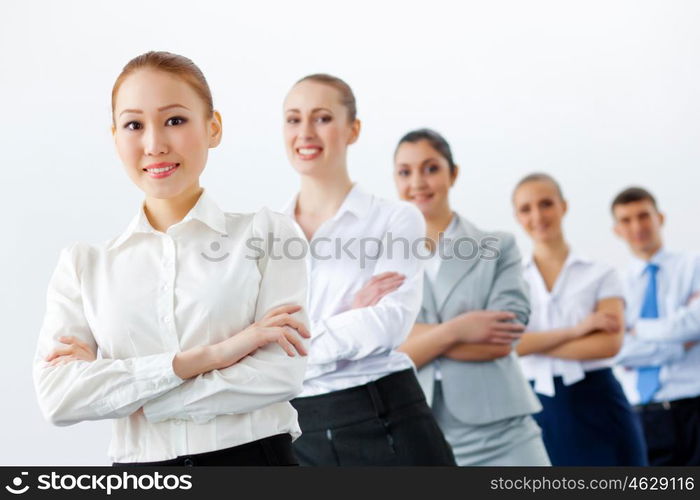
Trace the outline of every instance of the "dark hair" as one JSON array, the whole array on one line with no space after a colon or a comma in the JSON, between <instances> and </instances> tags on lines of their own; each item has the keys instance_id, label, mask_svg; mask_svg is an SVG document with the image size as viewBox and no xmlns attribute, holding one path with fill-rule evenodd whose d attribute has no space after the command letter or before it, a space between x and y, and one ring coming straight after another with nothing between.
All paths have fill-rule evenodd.
<instances>
[{"instance_id":1,"label":"dark hair","mask_svg":"<svg viewBox=\"0 0 700 500\"><path fill-rule=\"evenodd\" d=\"M394 153L394 158L399 148L404 143L416 143L423 140L427 141L434 150L438 152L441 156L447 160L451 174L454 174L456 168L449 143L446 140L440 133L428 128L422 128L407 133L399 140Z\"/></svg>"},{"instance_id":2,"label":"dark hair","mask_svg":"<svg viewBox=\"0 0 700 500\"><path fill-rule=\"evenodd\" d=\"M305 81L311 81L331 86L340 93L341 104L347 108L349 122L355 122L357 115L357 108L355 96L350 86L343 80L337 77L323 73L318 73L305 76L296 82L295 85L296 85Z\"/></svg>"},{"instance_id":3,"label":"dark hair","mask_svg":"<svg viewBox=\"0 0 700 500\"><path fill-rule=\"evenodd\" d=\"M513 190L512 194L512 198L514 201L515 194L518 189L523 185L529 182L548 182L554 185L559 196L561 200L564 200L563 192L558 182L550 175L546 173L540 172L536 172L527 175L518 182Z\"/></svg>"},{"instance_id":4,"label":"dark hair","mask_svg":"<svg viewBox=\"0 0 700 500\"><path fill-rule=\"evenodd\" d=\"M203 74L193 61L183 56L163 51L149 51L130 60L124 67L114 83L112 93L112 113L114 113L117 93L124 80L131 74L140 69L150 69L162 71L181 78L190 85L205 103L208 119L213 115L213 100L209 86Z\"/></svg>"},{"instance_id":5,"label":"dark hair","mask_svg":"<svg viewBox=\"0 0 700 500\"><path fill-rule=\"evenodd\" d=\"M614 212L615 206L646 200L651 202L655 210L658 210L655 198L649 191L641 187L634 186L625 189L618 194L613 200L611 204L611 212Z\"/></svg>"}]
</instances>

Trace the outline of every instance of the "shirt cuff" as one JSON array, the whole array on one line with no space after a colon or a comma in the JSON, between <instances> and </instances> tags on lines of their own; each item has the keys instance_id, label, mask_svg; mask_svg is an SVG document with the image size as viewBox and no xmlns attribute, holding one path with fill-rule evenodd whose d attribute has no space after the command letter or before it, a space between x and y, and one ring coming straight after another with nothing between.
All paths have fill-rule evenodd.
<instances>
[{"instance_id":1,"label":"shirt cuff","mask_svg":"<svg viewBox=\"0 0 700 500\"><path fill-rule=\"evenodd\" d=\"M352 332L343 332L348 323L341 315L329 318L327 320L319 322L320 331L312 337L307 360L308 365L324 365L332 363L339 359L347 359L353 353L352 345L347 339L351 338ZM354 324L354 331L360 326L356 322L349 324Z\"/></svg>"},{"instance_id":2,"label":"shirt cuff","mask_svg":"<svg viewBox=\"0 0 700 500\"><path fill-rule=\"evenodd\" d=\"M657 319L639 319L634 326L635 333L640 340L651 341L663 341L663 324Z\"/></svg>"},{"instance_id":3,"label":"shirt cuff","mask_svg":"<svg viewBox=\"0 0 700 500\"><path fill-rule=\"evenodd\" d=\"M172 362L177 352L169 352L134 358L124 361L132 363L133 377L133 383L127 384L120 390L113 391L109 396L93 404L93 408L100 414L113 411L121 405L123 401L130 401L147 400L154 398L182 384L185 381L174 373Z\"/></svg>"},{"instance_id":4,"label":"shirt cuff","mask_svg":"<svg viewBox=\"0 0 700 500\"><path fill-rule=\"evenodd\" d=\"M176 393L180 394L180 387L184 380L174 373L173 362L176 352L168 352L141 358L135 367L135 379L139 382L147 383L152 391L161 395L146 402L143 407L144 413L149 421L152 420L147 413L147 409L152 403L162 402L158 407L164 415L166 409L165 405L172 404L172 394ZM185 405L182 404L176 408L181 408ZM162 418L154 421L164 420L166 418ZM168 410L172 413L172 407Z\"/></svg>"},{"instance_id":5,"label":"shirt cuff","mask_svg":"<svg viewBox=\"0 0 700 500\"><path fill-rule=\"evenodd\" d=\"M158 397L149 401L143 406L144 415L149 423L154 423L161 422L170 419L188 419L185 407L184 397L181 385Z\"/></svg>"}]
</instances>

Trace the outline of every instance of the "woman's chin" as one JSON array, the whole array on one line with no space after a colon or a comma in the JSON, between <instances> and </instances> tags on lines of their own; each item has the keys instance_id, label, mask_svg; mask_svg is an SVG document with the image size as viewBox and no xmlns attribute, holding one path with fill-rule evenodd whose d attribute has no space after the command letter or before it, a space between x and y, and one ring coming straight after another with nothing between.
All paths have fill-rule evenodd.
<instances>
[{"instance_id":1,"label":"woman's chin","mask_svg":"<svg viewBox=\"0 0 700 500\"><path fill-rule=\"evenodd\" d=\"M188 191L188 186L184 186L174 183L164 183L160 185L154 185L150 183L147 185L142 185L141 188L144 193L148 198L165 200L178 198Z\"/></svg>"},{"instance_id":2,"label":"woman's chin","mask_svg":"<svg viewBox=\"0 0 700 500\"><path fill-rule=\"evenodd\" d=\"M300 175L319 178L327 177L331 173L331 168L317 160L315 161L309 161L295 160L292 165L296 172Z\"/></svg>"}]
</instances>

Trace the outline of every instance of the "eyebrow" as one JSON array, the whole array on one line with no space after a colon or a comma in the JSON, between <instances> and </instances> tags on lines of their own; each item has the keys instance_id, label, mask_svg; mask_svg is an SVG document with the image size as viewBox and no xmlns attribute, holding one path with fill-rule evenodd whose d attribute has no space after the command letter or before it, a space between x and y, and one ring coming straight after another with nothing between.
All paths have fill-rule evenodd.
<instances>
[{"instance_id":1,"label":"eyebrow","mask_svg":"<svg viewBox=\"0 0 700 500\"><path fill-rule=\"evenodd\" d=\"M328 112L332 114L332 112L330 109L324 108L315 108L310 111L313 113L314 113L318 111L324 111ZM293 108L294 109L289 109L285 111L287 112L296 112L300 113L301 112L299 109Z\"/></svg>"},{"instance_id":2,"label":"eyebrow","mask_svg":"<svg viewBox=\"0 0 700 500\"><path fill-rule=\"evenodd\" d=\"M436 163L439 161L435 158L431 157L426 159L420 163L420 166L424 166L428 163ZM411 164L407 163L400 163L396 166L400 166L411 167Z\"/></svg>"},{"instance_id":3,"label":"eyebrow","mask_svg":"<svg viewBox=\"0 0 700 500\"><path fill-rule=\"evenodd\" d=\"M160 112L174 108L183 108L188 110L190 109L185 106L180 104L171 104L158 108L157 111ZM144 112L142 110L134 109L125 109L118 115L120 116L125 113L135 113L140 114Z\"/></svg>"}]
</instances>

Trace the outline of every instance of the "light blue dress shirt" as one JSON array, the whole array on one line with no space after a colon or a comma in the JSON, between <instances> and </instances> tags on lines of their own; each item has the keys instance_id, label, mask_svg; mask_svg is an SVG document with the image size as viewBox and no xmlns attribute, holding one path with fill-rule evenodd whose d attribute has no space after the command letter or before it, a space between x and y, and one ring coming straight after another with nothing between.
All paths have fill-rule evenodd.
<instances>
[{"instance_id":1,"label":"light blue dress shirt","mask_svg":"<svg viewBox=\"0 0 700 500\"><path fill-rule=\"evenodd\" d=\"M700 294L700 256L690 254L670 252L662 248L649 262L634 258L628 267L623 284L625 292L627 331L635 330L635 334L626 333L624 344L616 359L620 366L616 371L631 403L638 404L640 399L637 388L638 368L642 366L662 366L659 374L660 386L652 401L660 402L692 397L700 395L700 296L694 300L694 296ZM659 318L647 319L640 318L648 278L645 268L650 263L658 264L659 268L657 275L658 310ZM684 345L689 342L697 342L689 348Z\"/></svg>"}]
</instances>

